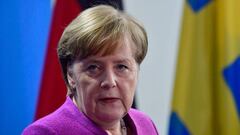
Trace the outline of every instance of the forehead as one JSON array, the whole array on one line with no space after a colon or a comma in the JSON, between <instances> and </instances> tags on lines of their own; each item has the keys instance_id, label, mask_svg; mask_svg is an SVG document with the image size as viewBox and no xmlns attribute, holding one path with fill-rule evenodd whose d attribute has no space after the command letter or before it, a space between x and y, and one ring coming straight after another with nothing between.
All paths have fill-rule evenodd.
<instances>
[{"instance_id":1,"label":"forehead","mask_svg":"<svg viewBox=\"0 0 240 135\"><path fill-rule=\"evenodd\" d=\"M131 46L127 44L123 44L125 45L119 45L118 48L115 49L112 53L105 55L104 56L101 52L95 55L92 55L81 60L81 61L86 62L102 62L100 61L105 62L105 61L120 62L129 62L131 63L135 61L133 56L133 52Z\"/></svg>"},{"instance_id":2,"label":"forehead","mask_svg":"<svg viewBox=\"0 0 240 135\"><path fill-rule=\"evenodd\" d=\"M121 52L121 53L127 50L128 52L129 53L133 55L135 48L135 46L132 40L127 36L128 34L125 35L123 35L116 39L106 40L108 41L103 42L100 44L97 43L92 45L93 46L88 49L89 53L90 54L85 57L98 56L104 56L116 54L116 53Z\"/></svg>"}]
</instances>

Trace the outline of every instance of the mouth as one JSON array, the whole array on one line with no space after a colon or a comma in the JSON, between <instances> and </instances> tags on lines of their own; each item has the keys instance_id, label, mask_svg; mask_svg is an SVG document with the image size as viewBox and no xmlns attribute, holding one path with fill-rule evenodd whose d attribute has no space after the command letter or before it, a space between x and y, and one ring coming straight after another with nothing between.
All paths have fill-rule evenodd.
<instances>
[{"instance_id":1,"label":"mouth","mask_svg":"<svg viewBox=\"0 0 240 135\"><path fill-rule=\"evenodd\" d=\"M120 98L110 97L106 97L108 98L101 98L100 101L104 103L112 103L116 102L120 100Z\"/></svg>"}]
</instances>

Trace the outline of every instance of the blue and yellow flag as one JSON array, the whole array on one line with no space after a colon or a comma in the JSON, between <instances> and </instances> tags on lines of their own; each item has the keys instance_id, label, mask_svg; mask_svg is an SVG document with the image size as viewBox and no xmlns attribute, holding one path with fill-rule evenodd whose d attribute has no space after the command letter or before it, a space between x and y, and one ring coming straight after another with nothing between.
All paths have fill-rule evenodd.
<instances>
[{"instance_id":1,"label":"blue and yellow flag","mask_svg":"<svg viewBox=\"0 0 240 135\"><path fill-rule=\"evenodd\" d=\"M169 135L240 135L240 15L240 0L186 0L184 7L183 22L180 41L178 62L177 67L173 98L172 107L173 105L170 121Z\"/></svg>"}]
</instances>

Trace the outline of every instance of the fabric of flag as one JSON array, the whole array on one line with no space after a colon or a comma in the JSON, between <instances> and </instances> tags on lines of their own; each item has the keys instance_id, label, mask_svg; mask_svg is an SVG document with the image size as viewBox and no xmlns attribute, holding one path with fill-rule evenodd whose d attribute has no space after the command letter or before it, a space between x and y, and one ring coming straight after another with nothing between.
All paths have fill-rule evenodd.
<instances>
[{"instance_id":1,"label":"fabric of flag","mask_svg":"<svg viewBox=\"0 0 240 135\"><path fill-rule=\"evenodd\" d=\"M83 0L57 0L56 3L55 8L53 12L53 16L52 20L50 33L47 51L45 59L45 63L41 85L36 114L35 118L38 119L54 111L55 110L65 101L67 89L65 84L63 78L61 71L60 64L58 60L57 54L56 50L58 42L65 27L82 11L87 8L100 4L108 4L114 6L115 6L120 9L122 9L122 2L119 0L87 0L89 1Z\"/></svg>"},{"instance_id":2,"label":"fabric of flag","mask_svg":"<svg viewBox=\"0 0 240 135\"><path fill-rule=\"evenodd\" d=\"M0 24L1 28L0 33L0 42L1 51L0 56L1 60L0 73L1 74L0 81L1 86L0 103L1 108L0 111L0 135L19 135L26 126L33 121L34 115L35 115L36 103L42 71L45 52L49 29L51 16L51 4L49 0L9 0L1 1L0 8L0 13L1 19Z\"/></svg>"},{"instance_id":3,"label":"fabric of flag","mask_svg":"<svg viewBox=\"0 0 240 135\"><path fill-rule=\"evenodd\" d=\"M122 9L122 1L120 0L55 0L55 5L51 5L51 0L13 0L9 1L1 1L0 8L1 21L0 22L1 29L0 33L1 49L0 55L1 59L0 74L1 91L0 98L0 135L20 135L24 128L35 120L55 110L65 99L67 91L62 77L56 53L57 43L63 30L73 18L74 18L83 10L91 6L98 4L111 4Z\"/></svg>"},{"instance_id":4,"label":"fabric of flag","mask_svg":"<svg viewBox=\"0 0 240 135\"><path fill-rule=\"evenodd\" d=\"M183 20L180 42L174 90L172 106L172 112L170 118L169 135L240 135L240 19L239 15L240 11L240 0L186 0L184 6Z\"/></svg>"}]
</instances>

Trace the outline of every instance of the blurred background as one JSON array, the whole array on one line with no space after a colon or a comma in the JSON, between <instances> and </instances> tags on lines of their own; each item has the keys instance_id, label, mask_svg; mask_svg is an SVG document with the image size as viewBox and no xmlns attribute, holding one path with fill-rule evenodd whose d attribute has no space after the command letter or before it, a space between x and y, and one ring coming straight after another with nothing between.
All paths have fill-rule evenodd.
<instances>
[{"instance_id":1,"label":"blurred background","mask_svg":"<svg viewBox=\"0 0 240 135\"><path fill-rule=\"evenodd\" d=\"M0 69L1 78L0 117L0 135L15 135L20 134L25 127L37 119L42 117L54 110L64 102L66 89L60 72L60 68L57 60L56 49L57 43L65 26L79 13L93 4L106 3L110 2L122 9L142 22L146 29L149 39L149 50L146 58L141 66L140 73L139 82L135 99L136 107L150 116L156 125L160 135L187 135L191 134L196 135L240 135L240 18L238 14L240 11L240 2L237 0L172 0L170 1L162 0L86 0L12 0L10 1L1 1L0 8L1 19L0 24L1 28L0 33L1 50L0 57L2 59Z\"/></svg>"}]
</instances>

